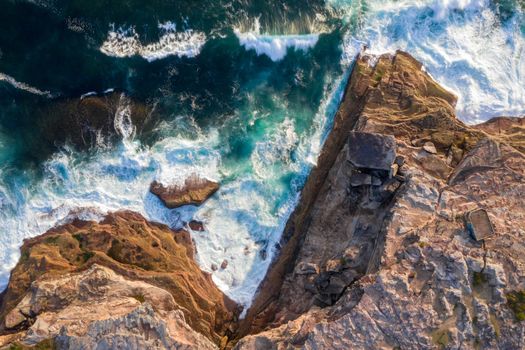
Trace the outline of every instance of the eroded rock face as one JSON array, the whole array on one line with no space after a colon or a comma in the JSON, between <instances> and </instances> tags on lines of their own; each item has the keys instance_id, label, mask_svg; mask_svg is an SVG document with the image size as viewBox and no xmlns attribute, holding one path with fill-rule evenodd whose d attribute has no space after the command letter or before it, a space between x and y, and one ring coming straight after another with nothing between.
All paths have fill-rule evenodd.
<instances>
[{"instance_id":1,"label":"eroded rock face","mask_svg":"<svg viewBox=\"0 0 525 350\"><path fill-rule=\"evenodd\" d=\"M517 118L470 128L454 118L455 97L437 84L410 55L400 52L373 59L363 54L356 62L343 100L318 161L304 187L299 204L286 225L278 257L272 265L245 319L236 324L235 306L216 289L209 276L201 272L192 259L194 252L190 234L183 230L174 232L162 225L147 223L141 216L129 212L112 214L100 223L76 221L23 243L21 260L13 272L0 309L0 318L12 333L0 335L0 346L20 340L30 345L49 338L60 348L152 348L201 349L223 348L248 349L520 349L525 347L525 322L523 297L525 289L525 156L520 147L522 122ZM170 189L159 184L157 193L175 206L201 203L217 189L197 178L182 188ZM496 234L481 243L471 237L463 221L464 214L478 208L485 209ZM349 135L382 141L378 149L387 159L371 164L353 161L352 155L361 154L363 143L349 142ZM187 225L192 230L206 229L195 221ZM211 266L212 270L229 268L226 260L219 266Z\"/></svg>"},{"instance_id":2,"label":"eroded rock face","mask_svg":"<svg viewBox=\"0 0 525 350\"><path fill-rule=\"evenodd\" d=\"M489 134L494 138L506 143L514 147L520 152L525 153L525 117L497 117L491 119L488 121L478 125L474 126L474 128L484 131Z\"/></svg>"},{"instance_id":3,"label":"eroded rock face","mask_svg":"<svg viewBox=\"0 0 525 350\"><path fill-rule=\"evenodd\" d=\"M289 220L283 239L281 253L272 266L242 327L236 349L393 349L461 348L465 349L524 348L525 324L517 320L507 301L508 292L525 289L525 247L520 243L525 236L525 180L525 156L512 146L458 121L454 114L455 97L440 87L421 69L421 65L406 53L398 52L395 56L382 55L374 66L365 54L357 62L335 122L335 126L318 161L307 182L299 205ZM356 170L345 160L348 144L344 143L350 130L395 136L398 156L403 158L396 177L388 179L356 181ZM497 234L484 244L473 239L467 231L463 218L464 213L478 207L486 209Z\"/></svg>"},{"instance_id":4,"label":"eroded rock face","mask_svg":"<svg viewBox=\"0 0 525 350\"><path fill-rule=\"evenodd\" d=\"M202 178L195 174L186 179L183 186L176 185L167 186L154 180L150 187L150 191L154 194L157 195L168 208L175 208L186 205L199 205L201 204L215 193L219 188L219 184L216 182L203 178Z\"/></svg>"},{"instance_id":5,"label":"eroded rock face","mask_svg":"<svg viewBox=\"0 0 525 350\"><path fill-rule=\"evenodd\" d=\"M201 334L194 331L185 321L184 313L180 310L163 313L158 313L148 304L143 304L128 314L120 317L115 317L102 321L97 321L90 324L87 332L83 335L69 334L64 328L55 341L58 348L63 349L130 349L134 350L149 349L179 349L184 350L197 349L210 350L219 348Z\"/></svg>"},{"instance_id":6,"label":"eroded rock face","mask_svg":"<svg viewBox=\"0 0 525 350\"><path fill-rule=\"evenodd\" d=\"M25 241L22 249L22 257L12 273L8 287L2 299L0 314L3 332L21 331L23 341L29 345L60 335L72 341L88 342L99 338L89 338L91 333L104 338L97 330L106 327L132 327L132 320L139 316L128 316L144 303L152 305L155 315L147 311L151 328L170 329L172 323L177 334L159 331L165 341L170 342L169 338L178 337L191 346L191 339L208 344L218 344L231 326L237 313L235 304L222 294L212 282L210 275L202 272L194 261L191 240L186 232L173 232L166 226L148 222L138 214L130 212L120 212L109 215L99 223L78 220L51 230L41 236ZM138 344L150 336L135 329L132 344ZM194 330L194 334L181 335L183 323L185 328ZM167 324L160 325L160 319Z\"/></svg>"}]
</instances>

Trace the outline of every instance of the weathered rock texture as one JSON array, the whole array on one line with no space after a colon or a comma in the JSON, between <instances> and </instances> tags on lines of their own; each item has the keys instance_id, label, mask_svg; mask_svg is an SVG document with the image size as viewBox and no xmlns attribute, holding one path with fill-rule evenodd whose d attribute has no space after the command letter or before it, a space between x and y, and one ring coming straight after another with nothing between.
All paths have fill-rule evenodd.
<instances>
[{"instance_id":1,"label":"weathered rock texture","mask_svg":"<svg viewBox=\"0 0 525 350\"><path fill-rule=\"evenodd\" d=\"M236 317L235 304L224 296L212 282L210 275L202 272L193 260L193 250L191 239L185 231L172 232L167 226L148 222L138 214L125 211L108 215L101 223L78 221L52 229L43 235L24 242L21 259L12 273L8 288L2 298L0 317L3 332L21 332L18 337L29 345L60 335L62 344L88 343L93 341L124 342L127 338L136 349L149 342L167 344L183 344L209 348L219 343ZM110 329L121 330L122 340L109 338ZM153 306L139 311L134 311L144 303ZM144 319L139 316L144 313L148 314ZM134 331L126 334L128 328ZM185 331L191 328L193 333Z\"/></svg>"},{"instance_id":2,"label":"weathered rock texture","mask_svg":"<svg viewBox=\"0 0 525 350\"><path fill-rule=\"evenodd\" d=\"M508 293L525 288L525 180L525 157L513 135L521 132L498 130L498 137L488 136L494 129L486 127L471 128L457 120L454 113L456 98L437 84L421 69L421 65L406 53L399 52L392 56L386 54L375 61L363 54L356 63L332 131L303 191L300 203L286 226L279 256L271 267L245 320L241 324L236 349L430 349L434 348L463 349L520 349L524 347L525 328L507 301ZM349 155L355 155L355 144L346 142L351 131L395 136L397 157L389 175L370 169L357 168ZM497 235L483 243L475 241L467 232L463 219L464 213L477 207L487 209ZM521 120L511 122L513 128L521 125Z\"/></svg>"},{"instance_id":3,"label":"weathered rock texture","mask_svg":"<svg viewBox=\"0 0 525 350\"><path fill-rule=\"evenodd\" d=\"M521 152L525 152L525 118L511 117L496 117L484 123L474 126L474 128L485 131L490 134L496 139L509 144L517 149Z\"/></svg>"},{"instance_id":4,"label":"weathered rock texture","mask_svg":"<svg viewBox=\"0 0 525 350\"><path fill-rule=\"evenodd\" d=\"M186 179L184 185L170 185L166 186L156 181L151 184L150 189L151 192L159 197L164 204L169 208L175 208L186 205L200 205L216 192L220 188L218 183L207 179L201 178L198 175L194 174Z\"/></svg>"}]
</instances>

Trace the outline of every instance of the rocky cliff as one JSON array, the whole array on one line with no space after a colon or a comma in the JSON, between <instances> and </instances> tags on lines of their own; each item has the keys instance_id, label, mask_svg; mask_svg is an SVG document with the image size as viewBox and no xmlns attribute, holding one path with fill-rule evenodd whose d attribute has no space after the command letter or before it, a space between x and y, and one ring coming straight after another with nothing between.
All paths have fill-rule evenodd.
<instances>
[{"instance_id":1,"label":"rocky cliff","mask_svg":"<svg viewBox=\"0 0 525 350\"><path fill-rule=\"evenodd\" d=\"M285 230L280 255L273 264L246 319L242 323L236 349L276 349L295 348L314 349L410 349L435 348L520 349L524 344L525 248L522 243L525 233L525 159L522 146L522 119L505 119L474 127L465 126L454 115L455 97L437 84L409 54L399 52L377 58L363 55L357 60L332 131L303 191L300 204L291 217ZM476 209L485 209L495 234L481 241L468 230L464 220L465 214ZM385 163L376 162L379 154Z\"/></svg>"},{"instance_id":2,"label":"rocky cliff","mask_svg":"<svg viewBox=\"0 0 525 350\"><path fill-rule=\"evenodd\" d=\"M191 237L183 230L175 232L165 226L148 222L139 215L127 212L109 214L101 223L77 221L56 228L23 244L21 258L1 299L0 318L2 322L0 345L13 344L20 347L36 344L41 348L222 349L520 349L525 347L525 169L523 118L498 118L477 126L466 126L454 116L455 96L438 85L408 53L374 57L363 54L357 59L334 124L317 162L303 189L300 200L283 233L280 250L244 319L238 321L236 306L220 292L194 262ZM167 194L193 201L180 188L159 188L159 196ZM215 189L216 184L205 187L201 202Z\"/></svg>"},{"instance_id":3,"label":"rocky cliff","mask_svg":"<svg viewBox=\"0 0 525 350\"><path fill-rule=\"evenodd\" d=\"M41 236L25 241L21 249L21 258L11 275L9 285L2 297L0 312L1 326L4 335L0 342L7 343L18 340L30 345L53 339L65 348L93 348L89 345L104 341L112 349L128 342L138 349L153 346L172 348L214 348L230 330L237 314L236 305L219 291L208 274L202 272L194 261L192 240L188 233L182 230L175 232L163 225L148 222L138 214L130 212L120 212L109 215L99 223L78 220L51 230ZM109 335L118 333L120 338Z\"/></svg>"}]
</instances>

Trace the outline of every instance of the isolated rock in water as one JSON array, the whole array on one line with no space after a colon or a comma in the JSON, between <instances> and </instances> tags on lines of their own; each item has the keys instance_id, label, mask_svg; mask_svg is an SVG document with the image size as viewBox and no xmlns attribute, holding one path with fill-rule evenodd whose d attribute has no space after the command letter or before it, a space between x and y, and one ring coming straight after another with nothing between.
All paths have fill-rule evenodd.
<instances>
[{"instance_id":1,"label":"isolated rock in water","mask_svg":"<svg viewBox=\"0 0 525 350\"><path fill-rule=\"evenodd\" d=\"M199 205L201 204L210 197L220 188L218 183L207 179L201 178L197 175L194 174L186 179L184 185L178 186L179 185L166 186L156 181L151 184L150 190L153 194L157 195L168 208L175 208L186 205Z\"/></svg>"},{"instance_id":2,"label":"isolated rock in water","mask_svg":"<svg viewBox=\"0 0 525 350\"><path fill-rule=\"evenodd\" d=\"M200 221L193 220L188 223L189 228L193 231L197 231L201 232L205 231L205 229L204 224Z\"/></svg>"},{"instance_id":3,"label":"isolated rock in water","mask_svg":"<svg viewBox=\"0 0 525 350\"><path fill-rule=\"evenodd\" d=\"M285 228L278 256L271 266L245 319L241 321L235 349L432 349L437 348L456 349L520 349L524 347L525 324L517 295L523 295L525 275L524 230L525 156L510 136L488 138L484 131L465 125L454 116L455 97L437 84L409 54L399 52L375 58L363 55L357 59L342 102L317 163L307 180L300 199ZM403 178L388 179L380 186L367 185L368 181L361 181L362 185L354 188L356 167L365 164L347 161L348 155L358 152L361 146L352 141L356 132L388 135L394 139L397 154L405 158L402 167ZM477 208L485 209L496 233L483 244L471 238L463 220L464 214ZM437 143L436 155L420 149L429 139Z\"/></svg>"},{"instance_id":4,"label":"isolated rock in water","mask_svg":"<svg viewBox=\"0 0 525 350\"><path fill-rule=\"evenodd\" d=\"M184 322L196 332L214 343L218 343L232 323L236 313L236 305L219 291L208 274L201 271L193 259L191 239L185 230L175 233L164 225L148 222L138 214L129 212L110 213L101 223L77 220L69 224L54 228L42 235L25 241L21 249L21 259L13 271L6 291L2 298L0 309L1 332L7 328L24 332L23 341L35 343L46 338L54 338L63 327L63 336L82 336L93 331L90 325L99 321L99 325L109 325L106 320L116 317L124 317L144 303L150 303L159 317L170 327L169 315L176 311L184 315ZM148 334L137 334L139 338L148 337ZM176 338L182 334L170 334Z\"/></svg>"}]
</instances>

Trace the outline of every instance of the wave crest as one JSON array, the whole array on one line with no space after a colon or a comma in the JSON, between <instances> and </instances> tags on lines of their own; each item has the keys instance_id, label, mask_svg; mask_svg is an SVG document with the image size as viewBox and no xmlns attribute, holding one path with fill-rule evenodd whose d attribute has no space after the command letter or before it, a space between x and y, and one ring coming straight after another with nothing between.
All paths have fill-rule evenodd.
<instances>
[{"instance_id":1,"label":"wave crest","mask_svg":"<svg viewBox=\"0 0 525 350\"><path fill-rule=\"evenodd\" d=\"M194 57L198 55L206 41L206 34L188 29L184 31L176 31L176 25L171 22L158 23L159 30L163 33L157 42L144 45L141 42L138 34L133 26L127 28L121 27L115 30L114 25L109 32L106 41L100 46L100 51L109 56L124 58L138 55L151 62L152 61L174 55L180 57Z\"/></svg>"},{"instance_id":2,"label":"wave crest","mask_svg":"<svg viewBox=\"0 0 525 350\"><path fill-rule=\"evenodd\" d=\"M279 35L261 34L259 20L256 19L253 29L247 32L243 32L236 28L234 31L242 46L244 46L246 50L255 50L258 55L266 55L274 62L282 60L286 56L288 48L292 48L295 50L307 51L315 46L319 38L319 34L303 34Z\"/></svg>"}]
</instances>

